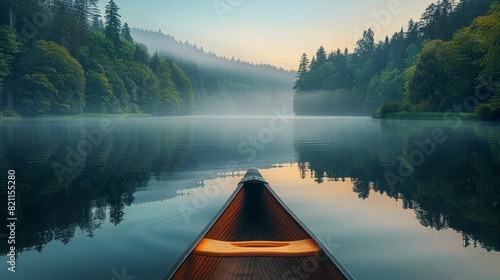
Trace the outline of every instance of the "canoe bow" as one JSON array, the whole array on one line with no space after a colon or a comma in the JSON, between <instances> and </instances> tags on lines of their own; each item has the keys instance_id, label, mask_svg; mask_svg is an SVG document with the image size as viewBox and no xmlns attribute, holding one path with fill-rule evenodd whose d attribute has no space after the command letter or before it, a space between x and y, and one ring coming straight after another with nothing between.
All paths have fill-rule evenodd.
<instances>
[{"instance_id":1,"label":"canoe bow","mask_svg":"<svg viewBox=\"0 0 500 280\"><path fill-rule=\"evenodd\" d=\"M193 243L179 259L164 279L308 279L343 279L355 279L327 248L290 210L275 193L257 169L253 168L248 170L226 203Z\"/></svg>"}]
</instances>

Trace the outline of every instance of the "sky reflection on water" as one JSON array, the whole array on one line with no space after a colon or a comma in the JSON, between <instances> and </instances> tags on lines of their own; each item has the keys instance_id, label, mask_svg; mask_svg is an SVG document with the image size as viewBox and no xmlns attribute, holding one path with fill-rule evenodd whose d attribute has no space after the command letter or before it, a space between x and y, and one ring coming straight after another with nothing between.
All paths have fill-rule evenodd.
<instances>
[{"instance_id":1,"label":"sky reflection on water","mask_svg":"<svg viewBox=\"0 0 500 280\"><path fill-rule=\"evenodd\" d=\"M246 169L256 166L286 204L328 247L357 279L493 279L500 274L499 233L499 201L500 133L497 125L488 123L469 123L454 131L442 122L377 121L366 118L293 118L284 130L273 134L272 140L250 160L249 155L240 153L237 147L269 126L269 118L190 118L114 120L116 127L61 184L50 166L55 160L64 161L68 147L75 147L81 140L81 129L91 130L98 125L98 120L26 120L0 123L0 168L3 175L9 169L15 169L18 175L20 224L17 230L18 265L16 275L0 269L1 279L110 279L123 270L139 279L160 279L227 200ZM443 128L449 138L402 182L391 187L383 173L398 170L397 156L407 155L415 149L415 140L426 139L435 127ZM197 204L192 200L201 194L210 194L205 203ZM6 247L0 242L0 261L6 263Z\"/></svg>"}]
</instances>

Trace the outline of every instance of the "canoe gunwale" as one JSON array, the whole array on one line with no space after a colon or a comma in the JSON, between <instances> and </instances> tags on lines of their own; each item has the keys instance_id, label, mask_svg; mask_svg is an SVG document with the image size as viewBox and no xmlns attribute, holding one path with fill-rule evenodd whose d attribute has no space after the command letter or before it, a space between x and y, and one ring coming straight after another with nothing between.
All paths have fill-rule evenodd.
<instances>
[{"instance_id":1,"label":"canoe gunwale","mask_svg":"<svg viewBox=\"0 0 500 280\"><path fill-rule=\"evenodd\" d=\"M326 245L313 233L308 228L283 202L272 189L267 181L258 173L259 176L247 176L247 174L238 184L235 190L214 217L207 225L191 244L188 248L162 279L165 280L171 279L190 255L194 252L197 247L204 239L204 238L210 230L228 208L235 198L241 191L245 184L254 183L261 183L270 192L273 197L284 209L302 228L316 244L319 248L331 261L345 278L350 280L355 279L334 255L328 250Z\"/></svg>"},{"instance_id":2,"label":"canoe gunwale","mask_svg":"<svg viewBox=\"0 0 500 280\"><path fill-rule=\"evenodd\" d=\"M195 249L198 245L198 244L202 242L203 238L217 221L224 213L229 206L233 201L240 191L245 183L244 182L240 182L235 190L214 217L196 238L184 253L172 267L169 271L163 278L163 280L167 280L171 278L184 262Z\"/></svg>"},{"instance_id":3,"label":"canoe gunwale","mask_svg":"<svg viewBox=\"0 0 500 280\"><path fill-rule=\"evenodd\" d=\"M311 231L309 229L302 221L302 220L297 217L284 203L277 195L266 181L264 184L268 190L286 211L306 232L311 238L330 259L338 269L343 275L345 277L350 280L354 280L355 279L350 273L334 255L328 250L326 245Z\"/></svg>"}]
</instances>

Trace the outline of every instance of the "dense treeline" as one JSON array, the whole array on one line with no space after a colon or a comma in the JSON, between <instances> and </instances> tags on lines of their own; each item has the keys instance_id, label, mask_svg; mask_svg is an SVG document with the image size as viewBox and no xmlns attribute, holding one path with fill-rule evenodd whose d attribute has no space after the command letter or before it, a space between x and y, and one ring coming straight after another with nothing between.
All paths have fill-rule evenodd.
<instances>
[{"instance_id":1,"label":"dense treeline","mask_svg":"<svg viewBox=\"0 0 500 280\"><path fill-rule=\"evenodd\" d=\"M195 104L195 93L191 82L184 70L171 60L161 59L158 54L150 55L145 45L133 41L128 24L121 23L118 7L114 1L110 0L106 7L105 20L101 19L96 5L98 0L64 0L46 1L26 0L20 1L0 0L2 11L0 15L0 90L0 111L13 110L28 116L47 114L114 113L135 113L142 112L158 115L189 114L193 112Z\"/></svg>"},{"instance_id":2,"label":"dense treeline","mask_svg":"<svg viewBox=\"0 0 500 280\"><path fill-rule=\"evenodd\" d=\"M280 68L267 64L256 64L240 60L239 58L219 56L212 52L207 52L201 47L185 42L178 41L175 37L165 34L161 31L153 31L134 28L131 31L134 38L143 43L150 49L157 50L162 58L170 59L183 68L190 79L197 94L196 105L198 109L219 107L218 110L225 110L232 105L240 110L256 99L266 99L271 102L261 102L258 107L263 107L273 102L272 106L279 105L271 99L291 99L290 94L294 80L295 71ZM239 103L234 106L231 102Z\"/></svg>"},{"instance_id":3,"label":"dense treeline","mask_svg":"<svg viewBox=\"0 0 500 280\"><path fill-rule=\"evenodd\" d=\"M294 109L297 114L306 115L316 115L320 114L337 115L353 114L370 115L379 108L376 115L383 116L390 112L402 111L425 112L454 110L454 104L461 105L471 99L475 103L483 102L484 104L463 105L462 111L475 111L486 117L496 117L500 115L498 96L498 87L493 87L499 80L500 51L498 41L500 37L500 5L493 0L440 0L435 4L431 4L422 15L420 21L409 21L405 32L404 28L376 44L374 33L371 29L366 30L358 41L354 53L338 50L327 53L322 46L310 61L306 54L302 55L295 85ZM482 98L473 99L477 94Z\"/></svg>"}]
</instances>

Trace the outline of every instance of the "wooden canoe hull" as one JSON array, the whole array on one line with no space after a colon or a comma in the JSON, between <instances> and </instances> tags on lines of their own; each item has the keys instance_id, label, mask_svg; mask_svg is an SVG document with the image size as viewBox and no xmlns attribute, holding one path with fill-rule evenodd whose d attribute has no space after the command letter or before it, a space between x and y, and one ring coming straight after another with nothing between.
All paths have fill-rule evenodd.
<instances>
[{"instance_id":1,"label":"wooden canoe hull","mask_svg":"<svg viewBox=\"0 0 500 280\"><path fill-rule=\"evenodd\" d=\"M223 208L202 233L195 243L189 248L165 279L301 279L354 279L321 243L291 212L281 201L256 169L250 169L242 180L233 194Z\"/></svg>"}]
</instances>

